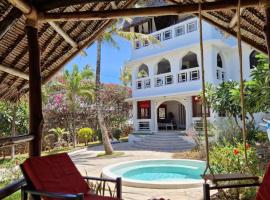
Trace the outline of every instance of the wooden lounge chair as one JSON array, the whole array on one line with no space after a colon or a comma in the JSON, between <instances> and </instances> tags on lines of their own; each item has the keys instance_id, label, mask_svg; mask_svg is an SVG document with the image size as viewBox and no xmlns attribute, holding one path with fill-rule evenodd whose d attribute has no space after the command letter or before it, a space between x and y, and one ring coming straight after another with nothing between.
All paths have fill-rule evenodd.
<instances>
[{"instance_id":1,"label":"wooden lounge chair","mask_svg":"<svg viewBox=\"0 0 270 200\"><path fill-rule=\"evenodd\" d=\"M41 157L32 157L27 159L24 163L20 165L21 169L26 180L27 185L22 189L22 199L26 200L29 193L36 199L55 200L65 199L90 200L121 200L121 179L119 178L115 180L109 179L98 178L88 177L82 177L81 175L70 158L67 153L62 153L58 154ZM87 183L87 180L92 180L105 181L102 185L106 185L105 182L113 182L116 186L116 197L99 196L90 192L92 190Z\"/></svg>"},{"instance_id":2,"label":"wooden lounge chair","mask_svg":"<svg viewBox=\"0 0 270 200\"><path fill-rule=\"evenodd\" d=\"M256 196L256 200L270 200L270 161L269 163L263 179Z\"/></svg>"}]
</instances>

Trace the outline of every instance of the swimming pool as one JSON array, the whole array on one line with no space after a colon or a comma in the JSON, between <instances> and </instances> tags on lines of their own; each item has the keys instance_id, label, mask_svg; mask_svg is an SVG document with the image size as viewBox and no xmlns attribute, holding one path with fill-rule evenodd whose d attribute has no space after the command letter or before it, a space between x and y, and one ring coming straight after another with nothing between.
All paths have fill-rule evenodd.
<instances>
[{"instance_id":1,"label":"swimming pool","mask_svg":"<svg viewBox=\"0 0 270 200\"><path fill-rule=\"evenodd\" d=\"M124 162L109 166L104 168L102 172L102 177L112 178L121 177L123 185L132 187L153 188L161 189L162 188L186 188L197 187L202 185L203 181L200 176L202 174L205 167L205 163L204 161L184 159L159 159L157 160L139 160L127 162Z\"/></svg>"}]
</instances>

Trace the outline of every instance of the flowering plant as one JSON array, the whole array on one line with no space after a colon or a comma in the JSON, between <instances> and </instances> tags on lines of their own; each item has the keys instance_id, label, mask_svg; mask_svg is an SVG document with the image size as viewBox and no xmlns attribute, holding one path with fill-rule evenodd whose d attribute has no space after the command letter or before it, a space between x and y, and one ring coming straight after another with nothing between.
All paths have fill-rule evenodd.
<instances>
[{"instance_id":1,"label":"flowering plant","mask_svg":"<svg viewBox=\"0 0 270 200\"><path fill-rule=\"evenodd\" d=\"M210 152L210 158L211 166L215 174L216 173L251 173L251 172L255 174L258 173L258 161L256 155L255 149L248 144L246 144L247 154L247 162L246 164L245 155L245 147L243 143L237 142L234 144L228 142L224 142L224 144L219 143L214 146Z\"/></svg>"}]
</instances>

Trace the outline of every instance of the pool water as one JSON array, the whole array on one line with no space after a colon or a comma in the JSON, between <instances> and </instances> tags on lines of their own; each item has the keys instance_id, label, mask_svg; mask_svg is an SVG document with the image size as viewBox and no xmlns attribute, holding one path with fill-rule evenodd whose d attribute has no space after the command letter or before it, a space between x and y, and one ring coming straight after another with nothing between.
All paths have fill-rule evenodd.
<instances>
[{"instance_id":1,"label":"pool water","mask_svg":"<svg viewBox=\"0 0 270 200\"><path fill-rule=\"evenodd\" d=\"M169 188L170 186L173 188L180 188L179 184L180 185L192 185L194 182L194 185L198 185L198 183L202 183L202 178L199 176L203 173L205 166L205 162L203 161L183 159L162 159L158 160L142 160L126 162L121 163L107 167L103 169L102 175L106 177L111 178L121 177L124 185L138 187L143 187L160 188Z\"/></svg>"},{"instance_id":2,"label":"pool water","mask_svg":"<svg viewBox=\"0 0 270 200\"><path fill-rule=\"evenodd\" d=\"M122 175L123 178L134 179L138 180L151 181L166 181L185 180L187 179L192 180L197 180L201 179L201 178L199 173L194 171L194 170L191 171L186 168L181 167L161 166L157 167L153 166L154 167L144 167L128 171Z\"/></svg>"}]
</instances>

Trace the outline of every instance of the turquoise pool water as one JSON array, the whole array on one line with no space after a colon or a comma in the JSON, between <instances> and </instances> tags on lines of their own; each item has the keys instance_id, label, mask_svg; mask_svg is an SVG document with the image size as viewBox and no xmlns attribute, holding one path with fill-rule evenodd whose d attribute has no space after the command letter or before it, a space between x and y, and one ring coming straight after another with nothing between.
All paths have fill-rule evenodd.
<instances>
[{"instance_id":1,"label":"turquoise pool water","mask_svg":"<svg viewBox=\"0 0 270 200\"><path fill-rule=\"evenodd\" d=\"M143 160L127 162L121 163L107 167L103 171L103 175L113 178L117 177L121 177L124 183L126 182L130 184L135 185L132 183L140 183L141 186L143 183L152 185L155 184L168 184L173 183L175 184L180 183L197 183L202 181L200 176L203 172L205 167L205 162L201 161L194 160L178 159L172 159L164 160Z\"/></svg>"}]
</instances>

